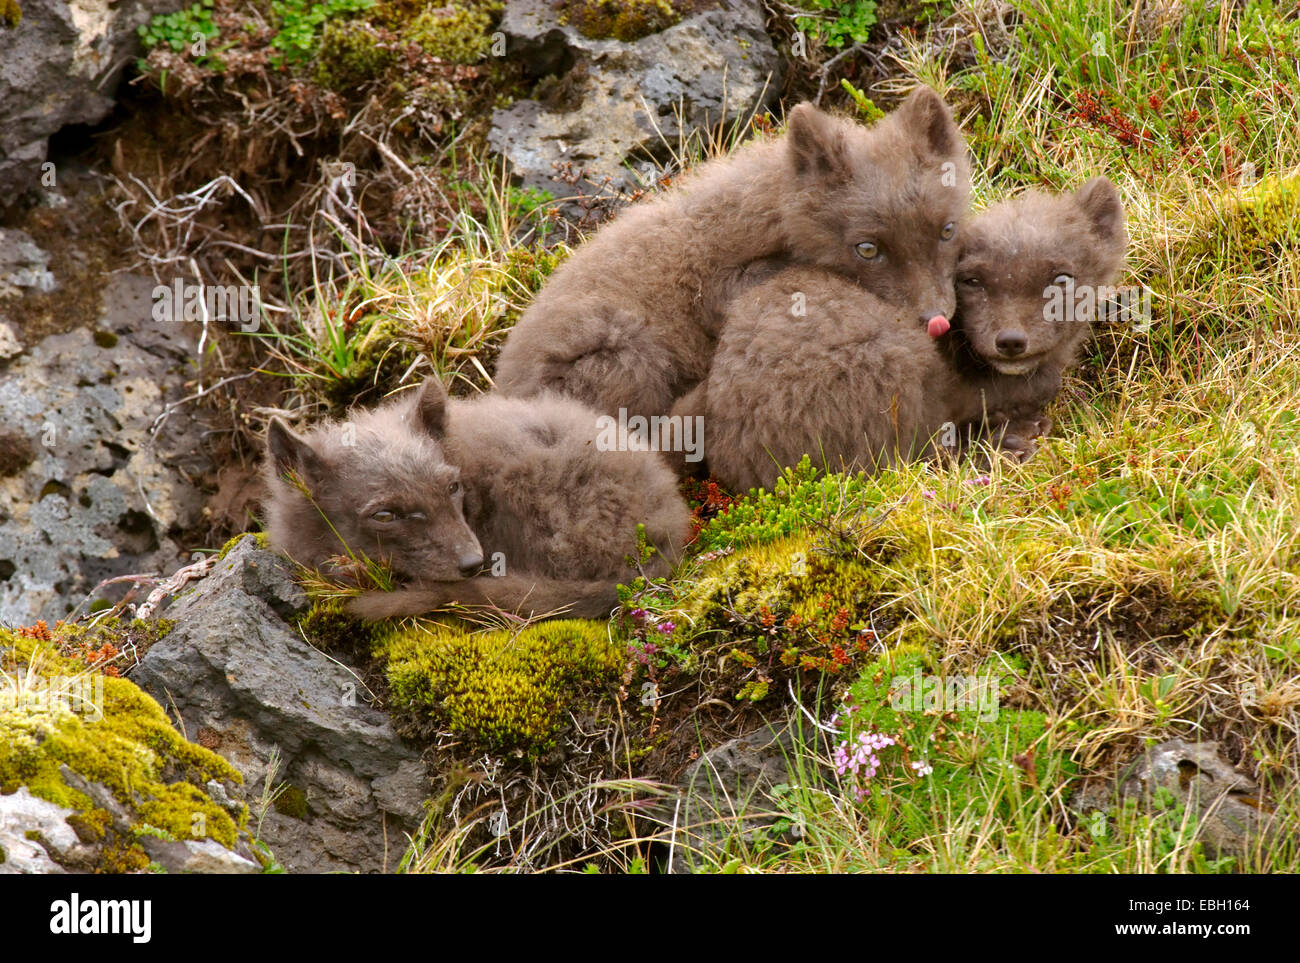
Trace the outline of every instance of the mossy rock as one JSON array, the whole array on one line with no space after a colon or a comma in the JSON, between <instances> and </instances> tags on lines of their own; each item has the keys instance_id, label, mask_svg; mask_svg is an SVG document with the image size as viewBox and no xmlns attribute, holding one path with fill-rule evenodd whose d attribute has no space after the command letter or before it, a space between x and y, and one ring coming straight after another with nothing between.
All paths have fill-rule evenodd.
<instances>
[{"instance_id":1,"label":"mossy rock","mask_svg":"<svg viewBox=\"0 0 1300 963\"><path fill-rule=\"evenodd\" d=\"M225 559L234 548L247 537L253 539L258 549L270 550L269 532L243 532L234 536L225 543L218 552L217 556L218 560Z\"/></svg>"},{"instance_id":2,"label":"mossy rock","mask_svg":"<svg viewBox=\"0 0 1300 963\"><path fill-rule=\"evenodd\" d=\"M562 17L575 26L586 36L595 39L614 39L625 42L631 42L675 25L691 7L689 3L671 0L566 0L562 10Z\"/></svg>"},{"instance_id":3,"label":"mossy rock","mask_svg":"<svg viewBox=\"0 0 1300 963\"><path fill-rule=\"evenodd\" d=\"M867 624L880 599L880 572L861 558L844 557L825 551L809 536L795 536L772 543L749 546L704 565L697 578L682 582L682 593L668 612L676 628L673 643L690 648L694 666L719 663L725 668L722 683L736 698L758 703L774 692L784 694L786 686L775 683L803 672L813 681L822 675L837 676L853 666L866 648Z\"/></svg>"},{"instance_id":4,"label":"mossy rock","mask_svg":"<svg viewBox=\"0 0 1300 963\"><path fill-rule=\"evenodd\" d=\"M22 17L22 12L19 3L15 0L0 0L0 24L11 29L15 28L20 24Z\"/></svg>"},{"instance_id":5,"label":"mossy rock","mask_svg":"<svg viewBox=\"0 0 1300 963\"><path fill-rule=\"evenodd\" d=\"M160 831L178 839L195 838L195 830L233 849L248 813L233 815L209 797L203 787L211 780L241 782L243 778L225 759L181 737L160 705L130 681L87 670L84 663L61 656L56 647L62 640L58 631L53 639L29 637L6 629L0 632L0 667L8 681L0 705L0 792L9 793L25 785L33 795L82 814L82 822L90 836L103 833L103 814L82 791L69 786L61 772L64 766L85 781L101 784L134 816L136 832ZM69 688L70 699L38 699L35 680L57 680ZM122 854L120 869L137 868L138 854Z\"/></svg>"},{"instance_id":6,"label":"mossy rock","mask_svg":"<svg viewBox=\"0 0 1300 963\"><path fill-rule=\"evenodd\" d=\"M587 694L615 684L627 658L624 644L612 640L607 623L583 620L551 620L519 630L467 631L462 625L437 622L399 628L377 640L373 649L384 665L393 701L402 711L428 715L451 730L499 751L519 751L533 757L554 746L558 734Z\"/></svg>"}]
</instances>

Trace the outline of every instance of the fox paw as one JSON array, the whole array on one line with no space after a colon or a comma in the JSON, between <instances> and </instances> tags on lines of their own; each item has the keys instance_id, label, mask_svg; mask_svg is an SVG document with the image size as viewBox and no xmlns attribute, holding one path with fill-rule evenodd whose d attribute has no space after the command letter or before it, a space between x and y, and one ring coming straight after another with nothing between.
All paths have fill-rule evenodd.
<instances>
[{"instance_id":1,"label":"fox paw","mask_svg":"<svg viewBox=\"0 0 1300 963\"><path fill-rule=\"evenodd\" d=\"M1005 423L997 433L997 446L1002 454L1021 464L1030 460L1039 448L1039 440L1049 432L1052 424L1051 419L1044 414L1036 414L1031 416L1014 419Z\"/></svg>"}]
</instances>

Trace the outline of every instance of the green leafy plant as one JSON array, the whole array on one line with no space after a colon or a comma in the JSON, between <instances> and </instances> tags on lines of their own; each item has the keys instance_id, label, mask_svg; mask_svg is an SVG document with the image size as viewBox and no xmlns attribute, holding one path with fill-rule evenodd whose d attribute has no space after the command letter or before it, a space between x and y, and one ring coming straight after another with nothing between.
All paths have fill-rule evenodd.
<instances>
[{"instance_id":1,"label":"green leafy plant","mask_svg":"<svg viewBox=\"0 0 1300 963\"><path fill-rule=\"evenodd\" d=\"M202 0L188 7L172 13L158 15L136 29L146 53L162 45L178 53L201 41L205 44L219 37L220 29L212 20L213 0ZM220 70L220 63L215 56L206 55L195 58L197 64Z\"/></svg>"},{"instance_id":2,"label":"green leafy plant","mask_svg":"<svg viewBox=\"0 0 1300 963\"><path fill-rule=\"evenodd\" d=\"M736 501L701 527L695 547L702 553L749 544L764 544L803 530L813 523L849 509L879 503L890 489L893 476L885 474L874 477L863 474L825 474L813 466L811 459L806 455L797 466L785 470L771 493L763 489L752 490L748 497Z\"/></svg>"},{"instance_id":3,"label":"green leafy plant","mask_svg":"<svg viewBox=\"0 0 1300 963\"><path fill-rule=\"evenodd\" d=\"M866 43L871 27L877 23L877 0L852 0L848 2L837 2L833 0L812 0L806 9L817 12L812 15L795 17L797 28L823 41L828 48L839 49L847 43Z\"/></svg>"},{"instance_id":4,"label":"green leafy plant","mask_svg":"<svg viewBox=\"0 0 1300 963\"><path fill-rule=\"evenodd\" d=\"M315 55L320 42L320 33L326 21L342 15L364 11L374 5L374 0L326 0L322 3L314 3L309 0L271 0L272 11L279 22L279 28L270 45L279 53L272 55L272 61L276 66L305 63Z\"/></svg>"}]
</instances>

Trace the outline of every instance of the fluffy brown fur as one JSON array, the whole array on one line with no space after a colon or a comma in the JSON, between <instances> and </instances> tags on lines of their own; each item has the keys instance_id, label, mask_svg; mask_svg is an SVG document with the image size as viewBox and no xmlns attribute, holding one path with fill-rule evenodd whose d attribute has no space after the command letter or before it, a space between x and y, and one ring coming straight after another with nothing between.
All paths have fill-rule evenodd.
<instances>
[{"instance_id":1,"label":"fluffy brown fur","mask_svg":"<svg viewBox=\"0 0 1300 963\"><path fill-rule=\"evenodd\" d=\"M471 400L449 400L439 383L430 379L421 389L341 423L325 423L300 436L274 418L268 432L266 524L273 546L304 565L320 568L336 555L384 561L405 585L400 591L368 593L350 601L350 612L368 618L417 614L453 603L492 605L516 612L547 614L567 605L573 615L604 617L616 603L616 583L631 574L625 559L635 554L637 524L644 523L648 542L660 551L649 567L662 572L678 554L689 532L689 513L671 472L653 452L597 450L597 413L570 399L547 396L525 400L488 395ZM503 557L506 575L475 574Z\"/></svg>"},{"instance_id":2,"label":"fluffy brown fur","mask_svg":"<svg viewBox=\"0 0 1300 963\"><path fill-rule=\"evenodd\" d=\"M967 228L957 273L959 305L954 329L936 343L919 323L907 323L916 313L892 306L831 271L795 266L744 294L731 305L708 379L677 403L674 414L704 414L704 453L713 474L730 488L771 487L781 470L807 454L829 469L858 467L870 470L932 452L932 439L950 424L955 437L976 435L985 423L1008 431L1001 444L1023 454L1033 431L1041 427L1041 410L1059 391L1062 372L1074 362L1092 319L1080 313L1072 323L1044 320L1045 299L1058 278L1068 274L1076 290L1111 284L1121 268L1126 238L1119 195L1109 181L1098 177L1068 196L1032 192L987 210ZM792 305L806 298L806 315L792 317Z\"/></svg>"},{"instance_id":3,"label":"fluffy brown fur","mask_svg":"<svg viewBox=\"0 0 1300 963\"><path fill-rule=\"evenodd\" d=\"M507 338L498 363L495 382L506 394L527 395L549 388L587 402L606 414L660 415L706 375L726 304L753 281L745 275L750 262L773 257L819 266L851 278L889 304L917 315L952 315L957 239L968 204L969 172L964 143L945 105L931 89L918 87L899 108L870 128L828 115L805 103L791 111L786 135L703 165L678 187L626 211L599 232L559 268Z\"/></svg>"}]
</instances>

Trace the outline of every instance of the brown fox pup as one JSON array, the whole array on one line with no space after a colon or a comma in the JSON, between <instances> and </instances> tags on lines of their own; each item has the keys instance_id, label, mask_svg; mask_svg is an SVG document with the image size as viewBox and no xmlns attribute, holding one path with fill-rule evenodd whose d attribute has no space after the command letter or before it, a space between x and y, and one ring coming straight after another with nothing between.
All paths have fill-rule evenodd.
<instances>
[{"instance_id":1,"label":"brown fox pup","mask_svg":"<svg viewBox=\"0 0 1300 963\"><path fill-rule=\"evenodd\" d=\"M870 129L801 104L790 113L786 135L705 164L677 188L624 212L579 249L553 276L507 338L497 366L496 383L504 393L523 396L549 388L584 401L605 414L659 415L706 375L726 304L753 281L744 275L751 262L773 257L820 266L858 282L884 302L923 317L951 317L958 231L968 206L969 170L964 141L939 95L924 86Z\"/></svg>"},{"instance_id":2,"label":"brown fox pup","mask_svg":"<svg viewBox=\"0 0 1300 963\"><path fill-rule=\"evenodd\" d=\"M794 265L739 297L730 307L708 380L678 402L673 414L704 415L704 453L713 474L730 488L771 487L782 469L808 454L831 470L852 466L873 471L894 461L933 452L932 440L953 443L993 425L995 440L1022 457L1033 448L1028 436L1045 429L1042 409L1060 390L1062 371L1073 363L1093 320L1090 306L1075 309L1075 297L1112 283L1121 268L1126 240L1123 211L1117 190L1105 178L1095 178L1068 196L1031 192L987 210L966 228L957 273L958 307L953 331L936 340L908 315L830 271Z\"/></svg>"},{"instance_id":3,"label":"brown fox pup","mask_svg":"<svg viewBox=\"0 0 1300 963\"><path fill-rule=\"evenodd\" d=\"M664 573L689 535L689 513L672 473L652 451L599 451L596 413L570 399L545 396L525 401L488 395L471 400L451 400L432 378L421 389L341 423L325 423L300 436L273 418L268 433L266 524L273 546L302 564L318 568L340 555L386 562L405 587L392 592L370 592L348 601L351 614L371 619L418 614L456 602L542 615L570 605L569 615L603 617L617 604L616 582L629 576L626 558L635 554L637 524L644 524L647 541L660 551L646 567L649 574Z\"/></svg>"}]
</instances>

